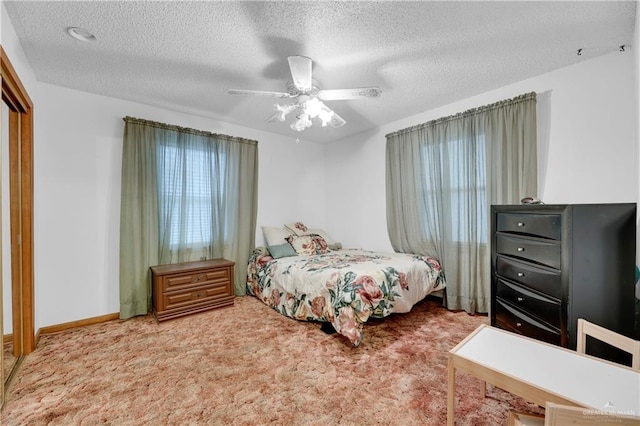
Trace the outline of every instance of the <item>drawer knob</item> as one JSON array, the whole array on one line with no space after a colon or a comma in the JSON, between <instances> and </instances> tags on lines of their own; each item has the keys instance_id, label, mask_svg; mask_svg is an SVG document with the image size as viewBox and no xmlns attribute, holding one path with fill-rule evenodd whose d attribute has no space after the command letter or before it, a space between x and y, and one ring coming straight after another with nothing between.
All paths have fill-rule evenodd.
<instances>
[{"instance_id":1,"label":"drawer knob","mask_svg":"<svg viewBox=\"0 0 640 426\"><path fill-rule=\"evenodd\" d=\"M526 274L522 272L518 272L517 275L519 277L524 277L525 275Z\"/></svg>"},{"instance_id":2,"label":"drawer knob","mask_svg":"<svg viewBox=\"0 0 640 426\"><path fill-rule=\"evenodd\" d=\"M525 251L524 247L518 247L517 250L518 252L522 252Z\"/></svg>"},{"instance_id":3,"label":"drawer knob","mask_svg":"<svg viewBox=\"0 0 640 426\"><path fill-rule=\"evenodd\" d=\"M517 225L519 227L524 227L525 225L526 224L522 222L518 222Z\"/></svg>"},{"instance_id":4,"label":"drawer knob","mask_svg":"<svg viewBox=\"0 0 640 426\"><path fill-rule=\"evenodd\" d=\"M523 302L524 300L524 298L522 297L517 297L517 301L519 302Z\"/></svg>"},{"instance_id":5,"label":"drawer knob","mask_svg":"<svg viewBox=\"0 0 640 426\"><path fill-rule=\"evenodd\" d=\"M202 297L206 297L206 291L199 291L197 292L193 292L191 295L192 300L194 299L198 299Z\"/></svg>"},{"instance_id":6,"label":"drawer knob","mask_svg":"<svg viewBox=\"0 0 640 426\"><path fill-rule=\"evenodd\" d=\"M516 324L517 327L521 327L522 325L522 323L518 322Z\"/></svg>"}]
</instances>

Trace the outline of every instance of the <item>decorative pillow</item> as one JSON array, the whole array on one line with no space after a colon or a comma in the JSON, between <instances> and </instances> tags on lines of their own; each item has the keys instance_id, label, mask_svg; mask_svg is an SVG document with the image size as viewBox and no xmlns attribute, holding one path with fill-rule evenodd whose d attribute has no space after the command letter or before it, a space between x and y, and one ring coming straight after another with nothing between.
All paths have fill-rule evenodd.
<instances>
[{"instance_id":1,"label":"decorative pillow","mask_svg":"<svg viewBox=\"0 0 640 426\"><path fill-rule=\"evenodd\" d=\"M308 229L306 225L303 224L305 223L299 222L295 222L293 223L285 224L284 226L295 235L299 236L308 235Z\"/></svg>"},{"instance_id":2,"label":"decorative pillow","mask_svg":"<svg viewBox=\"0 0 640 426\"><path fill-rule=\"evenodd\" d=\"M292 235L287 238L287 242L294 248L295 252L299 255L316 255L316 244L312 236L298 236Z\"/></svg>"},{"instance_id":3,"label":"decorative pillow","mask_svg":"<svg viewBox=\"0 0 640 426\"><path fill-rule=\"evenodd\" d=\"M284 242L286 243L270 246L268 248L269 252L273 258L279 258L292 256L296 256L297 254L291 244Z\"/></svg>"},{"instance_id":4,"label":"decorative pillow","mask_svg":"<svg viewBox=\"0 0 640 426\"><path fill-rule=\"evenodd\" d=\"M263 256L271 255L270 254L267 248L268 247L259 246L261 247L258 247L254 248L252 254Z\"/></svg>"},{"instance_id":5,"label":"decorative pillow","mask_svg":"<svg viewBox=\"0 0 640 426\"><path fill-rule=\"evenodd\" d=\"M286 243L286 238L290 236L292 232L284 228L281 228L269 226L261 226L267 247L268 246L278 245Z\"/></svg>"},{"instance_id":6,"label":"decorative pillow","mask_svg":"<svg viewBox=\"0 0 640 426\"><path fill-rule=\"evenodd\" d=\"M329 251L327 243L323 237L317 234L312 234L314 235L310 235L312 239L316 246L316 250L315 254L324 254L328 252Z\"/></svg>"},{"instance_id":7,"label":"decorative pillow","mask_svg":"<svg viewBox=\"0 0 640 426\"><path fill-rule=\"evenodd\" d=\"M307 233L308 235L312 234L316 234L322 237L326 242L329 245L333 244L335 241L330 237L328 233L321 229L315 228L308 228Z\"/></svg>"}]
</instances>

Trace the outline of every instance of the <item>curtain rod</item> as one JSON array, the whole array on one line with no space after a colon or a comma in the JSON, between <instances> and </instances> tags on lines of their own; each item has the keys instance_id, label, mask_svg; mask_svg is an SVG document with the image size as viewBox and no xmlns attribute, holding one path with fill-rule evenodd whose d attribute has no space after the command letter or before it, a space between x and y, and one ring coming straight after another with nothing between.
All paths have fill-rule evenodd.
<instances>
[{"instance_id":1,"label":"curtain rod","mask_svg":"<svg viewBox=\"0 0 640 426\"><path fill-rule=\"evenodd\" d=\"M440 124L448 121L474 115L480 113L501 107L509 103L516 103L528 100L536 100L536 92L530 92L514 97L514 98L502 100L494 103L479 107L473 108L463 112L429 121L428 122L416 125L387 134L384 138L387 138L422 129L432 126L436 124Z\"/></svg>"},{"instance_id":2,"label":"curtain rod","mask_svg":"<svg viewBox=\"0 0 640 426\"><path fill-rule=\"evenodd\" d=\"M129 116L126 116L122 119L127 123L142 125L166 130L170 130L183 133L187 133L196 135L216 138L231 141L256 145L258 141L245 138L214 133L206 131L173 125Z\"/></svg>"}]
</instances>

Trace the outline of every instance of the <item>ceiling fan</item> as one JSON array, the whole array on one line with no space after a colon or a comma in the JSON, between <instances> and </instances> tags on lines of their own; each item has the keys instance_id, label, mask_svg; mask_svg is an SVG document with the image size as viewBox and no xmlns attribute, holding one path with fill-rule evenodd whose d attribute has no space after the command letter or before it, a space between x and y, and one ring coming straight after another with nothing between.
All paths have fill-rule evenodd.
<instances>
[{"instance_id":1,"label":"ceiling fan","mask_svg":"<svg viewBox=\"0 0 640 426\"><path fill-rule=\"evenodd\" d=\"M292 80L287 83L287 92L280 92L234 89L227 89L225 93L231 95L244 95L294 99L293 103L284 105L274 104L276 111L265 121L270 122L278 121L283 122L288 114L296 110L300 111L295 120L290 126L293 130L302 131L311 126L314 118L320 118L323 127L329 125L335 128L343 126L346 121L321 101L346 100L379 97L382 91L376 86L347 89L319 90L317 83L312 77L312 60L304 56L289 56L288 61Z\"/></svg>"}]
</instances>

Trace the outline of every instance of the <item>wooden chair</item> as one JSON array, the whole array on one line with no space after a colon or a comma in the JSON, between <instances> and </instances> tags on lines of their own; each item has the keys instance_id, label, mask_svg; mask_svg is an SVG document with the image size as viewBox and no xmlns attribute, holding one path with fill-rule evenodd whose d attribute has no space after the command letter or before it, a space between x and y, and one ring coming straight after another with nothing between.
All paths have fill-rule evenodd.
<instances>
[{"instance_id":1,"label":"wooden chair","mask_svg":"<svg viewBox=\"0 0 640 426\"><path fill-rule=\"evenodd\" d=\"M547 402L544 416L538 416L514 411L510 411L509 426L530 425L542 425L548 426L561 425L587 425L591 426L608 425L627 425L640 426L640 418L633 415L624 415L611 412L592 410L579 407L574 407ZM578 319L577 330L577 344L576 351L584 354L586 350L586 337L589 336L632 354L632 368L640 371L640 342L595 324L582 319ZM486 384L483 380L481 384L481 395L485 397Z\"/></svg>"},{"instance_id":2,"label":"wooden chair","mask_svg":"<svg viewBox=\"0 0 640 426\"><path fill-rule=\"evenodd\" d=\"M618 414L614 412L609 413L605 411L591 410L580 407L575 407L547 402L545 410L545 417L544 426L551 426L581 425L596 426L614 425L619 426L636 426L640 425L640 417Z\"/></svg>"},{"instance_id":3,"label":"wooden chair","mask_svg":"<svg viewBox=\"0 0 640 426\"><path fill-rule=\"evenodd\" d=\"M512 410L511 409L508 421L508 426L544 426L545 422L545 416L533 414L523 413Z\"/></svg>"},{"instance_id":4,"label":"wooden chair","mask_svg":"<svg viewBox=\"0 0 640 426\"><path fill-rule=\"evenodd\" d=\"M599 410L592 410L581 407L570 406L546 402L545 415L537 415L510 411L508 426L565 426L569 425L608 426L614 425L619 426L640 426L640 417Z\"/></svg>"},{"instance_id":5,"label":"wooden chair","mask_svg":"<svg viewBox=\"0 0 640 426\"><path fill-rule=\"evenodd\" d=\"M586 336L590 336L631 354L632 356L632 368L636 370L640 370L640 342L592 323L580 318L577 325L577 344L576 351L584 354L586 349Z\"/></svg>"}]
</instances>

